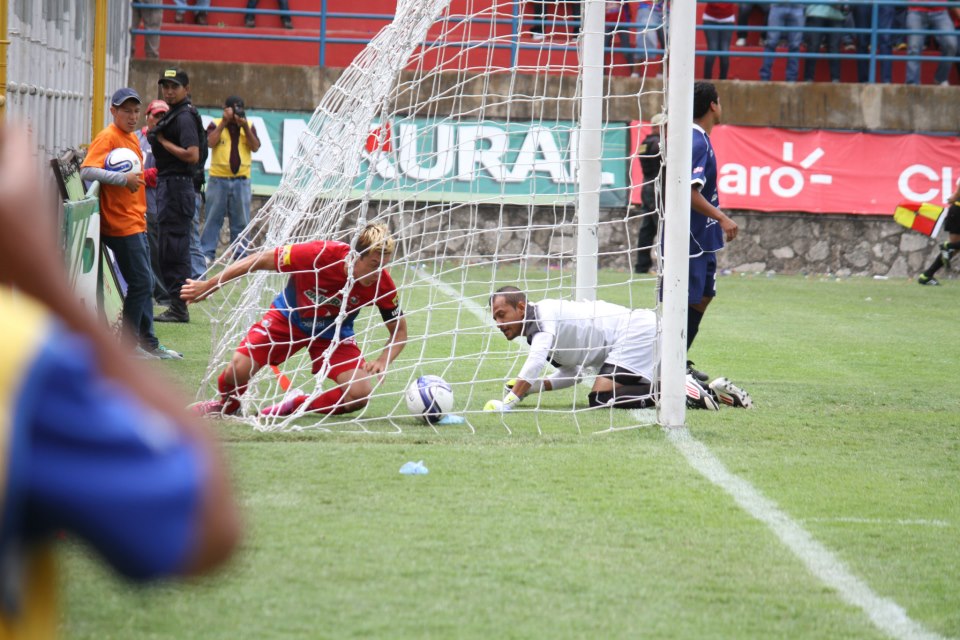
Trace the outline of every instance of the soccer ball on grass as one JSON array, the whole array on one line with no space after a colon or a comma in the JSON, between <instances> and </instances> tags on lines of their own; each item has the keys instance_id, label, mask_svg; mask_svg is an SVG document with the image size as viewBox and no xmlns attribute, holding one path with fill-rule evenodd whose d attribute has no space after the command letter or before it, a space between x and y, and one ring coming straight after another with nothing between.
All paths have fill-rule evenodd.
<instances>
[{"instance_id":1,"label":"soccer ball on grass","mask_svg":"<svg viewBox=\"0 0 960 640\"><path fill-rule=\"evenodd\" d=\"M409 385L405 393L406 404L411 414L430 424L436 424L453 410L453 394L451 386L439 376L431 375L423 375Z\"/></svg>"}]
</instances>

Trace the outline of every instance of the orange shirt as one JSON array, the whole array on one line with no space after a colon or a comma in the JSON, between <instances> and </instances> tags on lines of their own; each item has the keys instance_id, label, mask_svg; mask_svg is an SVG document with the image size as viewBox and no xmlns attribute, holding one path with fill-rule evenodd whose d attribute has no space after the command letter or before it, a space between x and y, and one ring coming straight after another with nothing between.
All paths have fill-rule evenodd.
<instances>
[{"instance_id":1,"label":"orange shirt","mask_svg":"<svg viewBox=\"0 0 960 640\"><path fill-rule=\"evenodd\" d=\"M101 221L100 219L101 234L109 236L126 236L146 232L146 192L142 186L136 193L132 193L124 186L101 184L100 195ZM97 135L90 145L82 166L102 169L109 152L118 147L126 147L136 152L142 163L143 159L138 140L134 133L125 133L112 123Z\"/></svg>"}]
</instances>

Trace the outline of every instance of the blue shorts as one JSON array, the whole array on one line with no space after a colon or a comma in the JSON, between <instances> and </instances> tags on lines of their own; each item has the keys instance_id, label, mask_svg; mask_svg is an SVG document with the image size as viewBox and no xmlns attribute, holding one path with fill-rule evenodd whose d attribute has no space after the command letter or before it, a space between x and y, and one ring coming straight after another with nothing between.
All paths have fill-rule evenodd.
<instances>
[{"instance_id":1,"label":"blue shorts","mask_svg":"<svg viewBox=\"0 0 960 640\"><path fill-rule=\"evenodd\" d=\"M704 252L700 256L689 258L688 305L698 304L706 297L712 298L716 296L716 254L712 252Z\"/></svg>"}]
</instances>

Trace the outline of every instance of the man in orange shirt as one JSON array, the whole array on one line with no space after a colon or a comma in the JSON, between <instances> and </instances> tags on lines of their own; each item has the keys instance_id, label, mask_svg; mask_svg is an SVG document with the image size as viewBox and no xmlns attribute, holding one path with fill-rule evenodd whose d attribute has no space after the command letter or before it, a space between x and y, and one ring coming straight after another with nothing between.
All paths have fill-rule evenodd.
<instances>
[{"instance_id":1,"label":"man in orange shirt","mask_svg":"<svg viewBox=\"0 0 960 640\"><path fill-rule=\"evenodd\" d=\"M123 172L105 169L105 161L112 150L125 147L136 154L142 166L143 160L138 139L134 133L140 116L141 98L132 88L121 88L112 95L110 110L114 121L99 133L91 143L81 169L81 177L86 181L100 181L101 241L113 251L121 274L128 285L123 311L124 326L137 338L139 352L141 356L165 359L182 358L180 354L161 346L154 332L152 297L153 283L147 234L145 185L142 171Z\"/></svg>"}]
</instances>

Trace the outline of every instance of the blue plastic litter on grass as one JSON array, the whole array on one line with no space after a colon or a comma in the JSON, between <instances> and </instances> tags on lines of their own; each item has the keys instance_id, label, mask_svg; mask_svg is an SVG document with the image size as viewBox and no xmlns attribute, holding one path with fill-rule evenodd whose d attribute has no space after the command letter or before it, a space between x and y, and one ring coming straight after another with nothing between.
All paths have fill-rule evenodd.
<instances>
[{"instance_id":1,"label":"blue plastic litter on grass","mask_svg":"<svg viewBox=\"0 0 960 640\"><path fill-rule=\"evenodd\" d=\"M465 423L465 418L462 416L454 414L447 414L440 420L436 424L445 426L450 425L457 425Z\"/></svg>"},{"instance_id":2,"label":"blue plastic litter on grass","mask_svg":"<svg viewBox=\"0 0 960 640\"><path fill-rule=\"evenodd\" d=\"M423 464L423 460L416 462L411 461L406 463L400 468L399 473L405 475L425 475L429 473L429 471Z\"/></svg>"}]
</instances>

